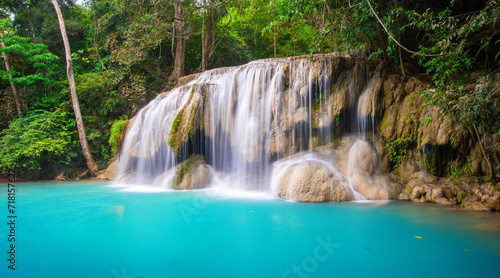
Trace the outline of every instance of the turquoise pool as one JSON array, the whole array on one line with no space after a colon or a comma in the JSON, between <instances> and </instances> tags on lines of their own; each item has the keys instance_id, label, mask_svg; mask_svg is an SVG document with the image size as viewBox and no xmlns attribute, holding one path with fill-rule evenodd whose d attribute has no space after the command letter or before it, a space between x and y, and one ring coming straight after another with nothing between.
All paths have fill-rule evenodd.
<instances>
[{"instance_id":1,"label":"turquoise pool","mask_svg":"<svg viewBox=\"0 0 500 278\"><path fill-rule=\"evenodd\" d=\"M59 183L16 184L15 270L10 270L8 233L7 186L0 186L1 196L0 216L4 224L0 226L0 277L119 277L123 278L160 277L496 277L500 271L500 218L495 214L466 212L442 207L404 202L327 203L317 204L295 203L272 198L262 194L227 194L223 191L201 191L129 192L102 182L67 182Z\"/></svg>"}]
</instances>

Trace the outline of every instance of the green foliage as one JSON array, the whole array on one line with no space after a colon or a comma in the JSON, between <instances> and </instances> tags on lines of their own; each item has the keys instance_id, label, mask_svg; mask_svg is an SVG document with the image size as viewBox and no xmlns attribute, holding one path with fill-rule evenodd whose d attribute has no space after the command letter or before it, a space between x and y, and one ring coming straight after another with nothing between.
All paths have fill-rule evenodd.
<instances>
[{"instance_id":1,"label":"green foliage","mask_svg":"<svg viewBox=\"0 0 500 278\"><path fill-rule=\"evenodd\" d=\"M460 205L462 203L466 200L470 193L466 192L462 192L459 194L457 194L457 201Z\"/></svg>"},{"instance_id":2,"label":"green foliage","mask_svg":"<svg viewBox=\"0 0 500 278\"><path fill-rule=\"evenodd\" d=\"M19 118L15 120L10 124L9 128L2 131L0 141L0 169L4 170L10 168L16 167L27 170L37 171L41 170L43 165L48 165L55 162L69 165L74 158L78 155L76 151L79 145L77 135L74 129L76 124L74 118L61 110L58 109L52 112L40 110L33 111L24 117Z\"/></svg>"},{"instance_id":3,"label":"green foliage","mask_svg":"<svg viewBox=\"0 0 500 278\"><path fill-rule=\"evenodd\" d=\"M109 72L109 76L112 83L121 97L129 102L129 106L141 106L153 96L152 92L158 89L166 81L168 68L171 45L173 14L172 4L165 1L151 2L101 0L92 2L92 7L94 24L91 28L93 32L93 50L88 52L96 55L98 59L99 68L106 68ZM191 1L182 1L189 5Z\"/></svg>"},{"instance_id":4,"label":"green foliage","mask_svg":"<svg viewBox=\"0 0 500 278\"><path fill-rule=\"evenodd\" d=\"M174 10L172 1L136 1L90 0L82 8L71 1L60 2L72 50L73 65L80 104L91 149L99 165L104 165L108 156L117 151L118 133L124 127L114 123L123 122L122 115L131 116L148 101L169 86L166 80L173 68L175 47L180 35L186 39L185 74L195 73L201 62L201 37L204 3L214 8L215 38L227 33L216 49L210 61L209 67L235 66L256 59L341 51L352 53L368 51L372 60L381 58L392 63L401 62L399 47L386 33L374 16L366 0L312 1L294 0L182 1L184 12L184 33L173 35ZM497 0L474 4L474 10L456 1L434 3L427 1L423 11L421 3L369 0L391 34L410 49L429 56L412 56L433 78L434 86L422 94L429 104L439 106L442 113L452 115L452 119L459 122L461 128L472 129L476 126L487 153L499 155L500 148L493 137L500 134L499 76L497 70L500 65L500 47L499 32L500 9ZM24 111L35 111L22 118L42 114L37 110L52 111L56 106L69 120L72 109L67 83L61 36L52 3L45 1L3 1L1 9L14 14L13 23L3 12L0 28L5 31L5 46L0 50L11 57L11 75L19 91ZM7 127L9 121L15 124L8 73L0 68L0 128ZM392 161L397 168L414 142L409 138L388 143ZM174 147L183 140L171 138L168 143ZM173 129L180 129L179 118L173 124ZM193 133L195 128L188 124L186 132ZM406 52L405 63L413 58ZM430 123L432 119L427 117L421 124ZM321 99L323 95L317 95L315 101Z\"/></svg>"},{"instance_id":5,"label":"green foliage","mask_svg":"<svg viewBox=\"0 0 500 278\"><path fill-rule=\"evenodd\" d=\"M330 1L328 9L330 11L331 19L330 27L332 30L331 39L333 42L332 51L342 51L350 53L356 52L360 50L386 51L386 46L384 42L385 38L381 40L381 32L377 22L374 19L368 4L365 0L357 1ZM370 1L376 10L379 6L376 1ZM381 1L382 5L385 2Z\"/></svg>"},{"instance_id":6,"label":"green foliage","mask_svg":"<svg viewBox=\"0 0 500 278\"><path fill-rule=\"evenodd\" d=\"M11 9L15 14L13 25L18 31L18 35L24 37L33 39L34 43L46 45L49 51L61 58L58 62L63 76L65 73L64 47L59 27L59 24L53 4L47 0L32 0L30 1L6 1L2 3L2 8ZM71 46L72 51L75 52L86 47L87 23L89 14L86 13L86 9L74 4L77 1L58 1L65 23L67 33Z\"/></svg>"},{"instance_id":7,"label":"green foliage","mask_svg":"<svg viewBox=\"0 0 500 278\"><path fill-rule=\"evenodd\" d=\"M128 123L128 119L124 119L122 120L118 120L113 123L111 127L110 134L108 142L110 144L113 154L117 154L119 150L119 148L123 138L123 132L125 128Z\"/></svg>"},{"instance_id":8,"label":"green foliage","mask_svg":"<svg viewBox=\"0 0 500 278\"><path fill-rule=\"evenodd\" d=\"M420 51L425 54L434 55L436 56L419 56L419 63L425 68L427 73L432 74L434 82L437 86L446 86L450 81L463 82L463 72L471 68L472 59L467 53L465 49L466 41L457 31L458 29L459 19L451 16L449 8L435 15L429 11L421 15L414 13L409 16L412 20L409 26L412 26L430 31L428 34L429 43L425 46L420 45Z\"/></svg>"},{"instance_id":9,"label":"green foliage","mask_svg":"<svg viewBox=\"0 0 500 278\"><path fill-rule=\"evenodd\" d=\"M489 63L481 64L476 63L481 52L487 55L495 51L493 40L499 33L498 26L500 19L500 6L495 1L489 0L481 10L471 13L466 17L453 15L450 8L453 4L439 12L427 11L421 14L414 11L407 11L409 23L403 27L424 31L426 35L426 41L420 45L420 53L424 55L418 55L419 64L425 68L427 73L432 75L435 87L424 91L421 95L429 104L439 106L442 112L449 115L460 124L459 128L469 129L477 140L477 136L483 146L485 141L500 133L500 120L499 113L500 109L499 74L487 67ZM491 163L490 157L500 152L500 148L497 143L484 146L487 153L485 159ZM475 74L470 74L471 70ZM494 175L494 165L492 169Z\"/></svg>"},{"instance_id":10,"label":"green foliage","mask_svg":"<svg viewBox=\"0 0 500 278\"><path fill-rule=\"evenodd\" d=\"M176 132L180 129L181 120L180 119L182 115L181 116L181 113L177 114L173 121L170 134L167 143L176 153L179 150L180 146L183 142L179 142L180 140L181 135L177 134L180 132Z\"/></svg>"},{"instance_id":11,"label":"green foliage","mask_svg":"<svg viewBox=\"0 0 500 278\"><path fill-rule=\"evenodd\" d=\"M38 109L49 109L54 107L56 103L52 100L59 99L57 95L52 94L52 90L58 90L58 85L54 78L54 74L57 69L57 65L58 57L53 54L48 50L46 45L32 42L32 39L20 36L13 27L10 19L7 18L0 21L0 30L4 32L4 37L0 39L5 45L5 47L0 46L0 52L2 56L7 55L11 69L8 73L4 66L0 67L0 80L4 81L6 85L8 81L12 81L16 86L22 102L30 102L31 108Z\"/></svg>"},{"instance_id":12,"label":"green foliage","mask_svg":"<svg viewBox=\"0 0 500 278\"><path fill-rule=\"evenodd\" d=\"M470 176L471 174L471 162L470 157L465 164L461 165L457 163L450 163L446 169L446 173L447 175L451 175L458 179L459 179L464 176Z\"/></svg>"},{"instance_id":13,"label":"green foliage","mask_svg":"<svg viewBox=\"0 0 500 278\"><path fill-rule=\"evenodd\" d=\"M383 147L389 150L390 159L393 165L393 169L396 171L399 168L406 158L407 155L411 148L415 143L417 141L413 138L410 137L406 138L398 138L387 143L385 147Z\"/></svg>"},{"instance_id":14,"label":"green foliage","mask_svg":"<svg viewBox=\"0 0 500 278\"><path fill-rule=\"evenodd\" d=\"M437 175L436 162L435 164L436 154L435 152L431 152L430 154L426 152L423 152L422 157L424 164L425 169L427 173L430 173L434 175Z\"/></svg>"},{"instance_id":15,"label":"green foliage","mask_svg":"<svg viewBox=\"0 0 500 278\"><path fill-rule=\"evenodd\" d=\"M83 107L82 111L84 115L88 116L103 117L107 117L112 116L117 117L121 115L126 104L126 100L118 94L118 92L112 83L112 73L108 72L89 72L76 76L75 80L77 91L79 96L79 100ZM65 93L69 95L69 90L66 88Z\"/></svg>"},{"instance_id":16,"label":"green foliage","mask_svg":"<svg viewBox=\"0 0 500 278\"><path fill-rule=\"evenodd\" d=\"M103 72L89 72L76 76L75 80L84 122L87 132L87 139L92 146L92 153L99 167L104 167L111 154L118 150L119 145L115 145L117 150L113 151L113 145L109 146L110 131L112 131L112 125L113 119L120 119L116 121L120 121L126 119L127 106L127 102L118 92L112 82L113 73L108 71ZM72 109L68 89L64 90L65 99L64 103L68 110Z\"/></svg>"}]
</instances>

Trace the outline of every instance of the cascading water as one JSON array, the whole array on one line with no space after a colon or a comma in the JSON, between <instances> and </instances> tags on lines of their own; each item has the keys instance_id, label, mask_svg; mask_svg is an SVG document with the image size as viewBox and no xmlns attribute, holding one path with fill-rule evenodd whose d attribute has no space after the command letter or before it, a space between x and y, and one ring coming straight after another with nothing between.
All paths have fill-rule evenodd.
<instances>
[{"instance_id":1,"label":"cascading water","mask_svg":"<svg viewBox=\"0 0 500 278\"><path fill-rule=\"evenodd\" d=\"M375 110L372 101L380 88L380 77L375 65L361 58L330 54L255 61L243 66L211 70L198 75L189 84L160 95L139 111L125 138L120 157L119 173L117 179L119 183L155 184L174 189L176 175L182 179L192 162L180 164L194 154L200 154L213 171L218 180L224 180L226 187L251 190L270 191L282 197L279 191L296 192L285 199L301 200L300 194L322 194L327 197L320 200L348 200L370 198L353 187L351 181L354 174L347 168L345 159L352 160L349 148L345 147L343 155L334 150L333 142L348 133L358 134L359 138L366 139L364 135L369 129L373 130ZM300 168L307 174L295 179L286 178L287 182L279 180L295 166L308 164L307 168ZM321 192L302 187L313 187L317 185L299 181L317 177L319 172L324 178L324 187ZM319 146L337 152L330 155L318 155ZM342 139L351 147L358 143ZM305 201L318 201L308 196ZM363 156L372 150L363 150ZM371 126L365 122L371 119ZM372 171L368 174L372 176L376 173Z\"/></svg>"}]
</instances>

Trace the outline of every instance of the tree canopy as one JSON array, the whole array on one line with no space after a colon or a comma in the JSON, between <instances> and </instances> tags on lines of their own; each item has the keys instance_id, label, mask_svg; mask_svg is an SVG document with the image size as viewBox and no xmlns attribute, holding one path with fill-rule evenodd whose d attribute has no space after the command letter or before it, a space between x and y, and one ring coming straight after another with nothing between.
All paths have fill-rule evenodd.
<instances>
[{"instance_id":1,"label":"tree canopy","mask_svg":"<svg viewBox=\"0 0 500 278\"><path fill-rule=\"evenodd\" d=\"M103 168L112 153L109 141L112 124L128 118L158 93L174 86L177 78L211 68L239 65L257 59L333 52L364 53L371 58L397 65L404 74L409 63L430 75L434 83L422 96L445 112L453 114L463 127L472 130L483 144L489 156L499 155L498 147L488 145L486 141L500 133L499 107L500 27L500 8L497 0L468 1L348 0L266 0L150 0L142 1L88 0L79 5L72 0L59 0L71 47L76 84L89 141L98 165ZM0 146L2 150L10 149L10 159L5 151L0 156L0 168L30 164L32 170L46 163L81 163L82 154L72 143L78 139L70 122L73 117L69 93L65 81L64 49L54 8L49 0L1 0L0 5L0 31L4 33L0 54L10 62L10 70L2 65L0 73ZM56 115L62 119L53 128L66 132L63 140L51 141L52 146L30 156L11 146L16 143L11 136L21 130L38 128ZM16 86L22 114L17 113L12 84ZM69 152L68 156L59 156L62 149Z\"/></svg>"}]
</instances>

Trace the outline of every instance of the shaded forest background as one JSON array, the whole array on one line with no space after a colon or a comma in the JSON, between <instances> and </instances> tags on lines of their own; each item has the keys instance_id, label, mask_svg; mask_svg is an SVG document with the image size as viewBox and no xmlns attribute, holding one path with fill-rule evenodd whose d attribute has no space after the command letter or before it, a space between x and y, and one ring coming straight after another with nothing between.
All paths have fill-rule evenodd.
<instances>
[{"instance_id":1,"label":"shaded forest background","mask_svg":"<svg viewBox=\"0 0 500 278\"><path fill-rule=\"evenodd\" d=\"M421 95L430 103L441 106L443 113L449 113L483 143L485 159L498 162L499 148L497 143L500 130L499 108L500 24L500 9L498 1L364 0L335 1L317 0L195 0L155 0L145 1L89 0L78 5L72 0L58 1L62 11L72 51L73 67L81 109L92 153L101 170L117 150L118 135L123 128L122 121L131 117L144 105L159 93L173 87L179 77L213 68L240 65L256 59L336 52L365 55L369 59L378 59L407 76L419 71L428 73L433 85ZM30 178L50 178L62 172L72 175L85 169L85 160L81 152L67 79L63 43L54 7L50 0L0 0L0 52L3 58L0 75L0 170L19 167ZM494 163L489 175L494 177L500 166Z\"/></svg>"}]
</instances>

